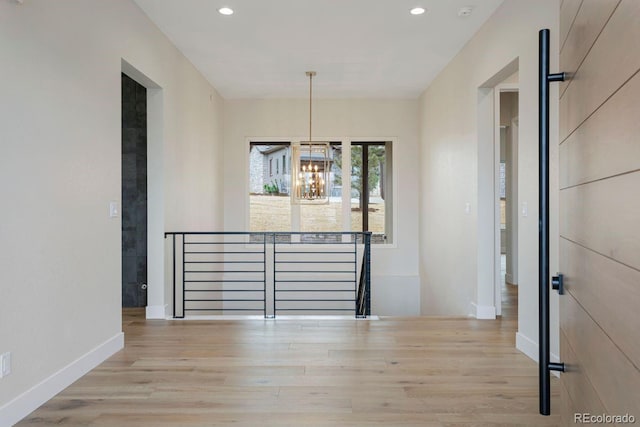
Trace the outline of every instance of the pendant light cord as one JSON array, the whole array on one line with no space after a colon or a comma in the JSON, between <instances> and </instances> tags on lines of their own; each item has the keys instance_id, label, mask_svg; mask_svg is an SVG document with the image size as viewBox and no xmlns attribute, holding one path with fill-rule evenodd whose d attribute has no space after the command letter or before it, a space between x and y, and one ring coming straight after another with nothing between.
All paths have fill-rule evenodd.
<instances>
[{"instance_id":1,"label":"pendant light cord","mask_svg":"<svg viewBox=\"0 0 640 427\"><path fill-rule=\"evenodd\" d=\"M310 73L309 76L310 83L309 84L309 142L311 142L312 132L312 82L313 74Z\"/></svg>"},{"instance_id":2,"label":"pendant light cord","mask_svg":"<svg viewBox=\"0 0 640 427\"><path fill-rule=\"evenodd\" d=\"M315 72L309 72L309 168L312 169L312 79Z\"/></svg>"}]
</instances>

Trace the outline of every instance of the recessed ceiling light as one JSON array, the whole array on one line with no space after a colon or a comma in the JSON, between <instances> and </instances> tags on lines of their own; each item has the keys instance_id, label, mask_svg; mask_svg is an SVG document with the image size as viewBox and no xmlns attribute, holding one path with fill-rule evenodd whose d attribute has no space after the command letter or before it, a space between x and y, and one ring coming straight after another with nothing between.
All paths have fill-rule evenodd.
<instances>
[{"instance_id":1,"label":"recessed ceiling light","mask_svg":"<svg viewBox=\"0 0 640 427\"><path fill-rule=\"evenodd\" d=\"M420 7L416 7L412 9L411 8L410 13L413 15L420 15L425 13L426 11L424 8Z\"/></svg>"},{"instance_id":2,"label":"recessed ceiling light","mask_svg":"<svg viewBox=\"0 0 640 427\"><path fill-rule=\"evenodd\" d=\"M222 8L218 9L218 12L223 15L232 15L234 12L231 8L227 7L220 7Z\"/></svg>"},{"instance_id":3,"label":"recessed ceiling light","mask_svg":"<svg viewBox=\"0 0 640 427\"><path fill-rule=\"evenodd\" d=\"M466 17L471 15L472 14L473 8L469 6L465 7L463 7L459 9L458 14L458 16L462 17Z\"/></svg>"}]
</instances>

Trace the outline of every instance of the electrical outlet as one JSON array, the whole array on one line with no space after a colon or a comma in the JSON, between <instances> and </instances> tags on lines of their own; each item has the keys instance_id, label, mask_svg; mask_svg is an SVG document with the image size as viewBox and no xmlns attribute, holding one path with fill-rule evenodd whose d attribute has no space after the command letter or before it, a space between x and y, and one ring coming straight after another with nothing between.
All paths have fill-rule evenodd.
<instances>
[{"instance_id":1,"label":"electrical outlet","mask_svg":"<svg viewBox=\"0 0 640 427\"><path fill-rule=\"evenodd\" d=\"M0 355L0 378L4 377L10 374L11 372L11 353L9 352L3 353L5 354Z\"/></svg>"}]
</instances>

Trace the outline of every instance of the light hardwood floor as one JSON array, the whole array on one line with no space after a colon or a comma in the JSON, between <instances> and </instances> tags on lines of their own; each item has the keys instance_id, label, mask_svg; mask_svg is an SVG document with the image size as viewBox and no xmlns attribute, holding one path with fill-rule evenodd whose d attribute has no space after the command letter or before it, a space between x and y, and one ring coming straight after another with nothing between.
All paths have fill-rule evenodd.
<instances>
[{"instance_id":1,"label":"light hardwood floor","mask_svg":"<svg viewBox=\"0 0 640 427\"><path fill-rule=\"evenodd\" d=\"M124 310L123 321L126 347L17 425L112 426L368 426L404 426L559 425L559 416L538 416L537 365L514 348L517 306L509 303L509 295L516 287L506 286L513 289L505 294L505 317L501 320L481 321L465 318L382 318L378 320L287 320L145 321L141 310ZM558 398L559 386L553 380L554 399Z\"/></svg>"}]
</instances>

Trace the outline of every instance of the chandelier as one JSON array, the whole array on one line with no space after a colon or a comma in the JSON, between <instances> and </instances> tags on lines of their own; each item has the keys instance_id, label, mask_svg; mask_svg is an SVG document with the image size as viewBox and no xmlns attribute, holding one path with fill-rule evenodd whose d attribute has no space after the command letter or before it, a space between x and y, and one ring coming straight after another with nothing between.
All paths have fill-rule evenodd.
<instances>
[{"instance_id":1,"label":"chandelier","mask_svg":"<svg viewBox=\"0 0 640 427\"><path fill-rule=\"evenodd\" d=\"M291 202L295 204L325 204L329 202L329 192L328 190L330 166L329 152L330 144L327 142L313 142L312 137L312 80L316 73L315 71L307 71L306 74L309 78L309 137L308 141L301 141L292 143L292 168L291 172L292 178Z\"/></svg>"}]
</instances>

